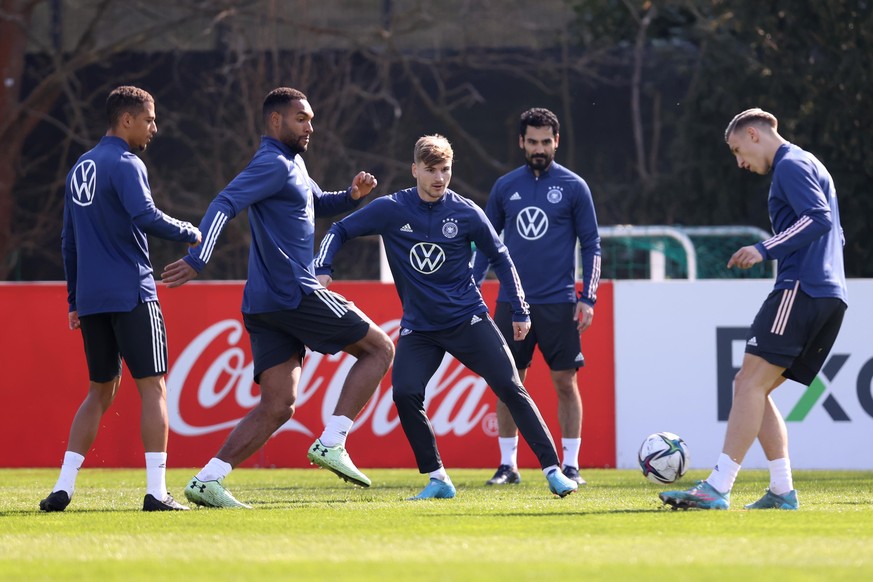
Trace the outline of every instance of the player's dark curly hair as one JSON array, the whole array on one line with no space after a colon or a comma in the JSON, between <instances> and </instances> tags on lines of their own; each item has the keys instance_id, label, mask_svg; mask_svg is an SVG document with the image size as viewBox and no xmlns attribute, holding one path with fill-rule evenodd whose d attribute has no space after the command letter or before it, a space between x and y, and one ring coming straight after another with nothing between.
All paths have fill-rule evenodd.
<instances>
[{"instance_id":1,"label":"player's dark curly hair","mask_svg":"<svg viewBox=\"0 0 873 582\"><path fill-rule=\"evenodd\" d=\"M290 102L297 100L308 100L307 96L299 90L287 87L280 87L270 91L266 97L263 104L262 115L265 122L272 112L281 112L287 107Z\"/></svg>"},{"instance_id":2,"label":"player's dark curly hair","mask_svg":"<svg viewBox=\"0 0 873 582\"><path fill-rule=\"evenodd\" d=\"M151 94L144 90L133 86L121 86L111 91L107 98L106 105L106 111L107 117L110 127L115 127L118 123L122 115L126 112L134 114L140 113L144 108L147 102L154 103L154 99Z\"/></svg>"},{"instance_id":3,"label":"player's dark curly hair","mask_svg":"<svg viewBox=\"0 0 873 582\"><path fill-rule=\"evenodd\" d=\"M551 127L554 135L559 135L560 125L557 116L549 110L544 108L531 108L521 114L519 128L520 136L525 137L527 126L538 127Z\"/></svg>"}]
</instances>

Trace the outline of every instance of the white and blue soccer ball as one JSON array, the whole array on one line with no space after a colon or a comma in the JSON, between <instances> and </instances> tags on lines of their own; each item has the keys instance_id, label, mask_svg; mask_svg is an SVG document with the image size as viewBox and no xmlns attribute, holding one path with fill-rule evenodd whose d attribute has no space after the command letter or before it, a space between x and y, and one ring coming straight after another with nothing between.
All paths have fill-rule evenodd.
<instances>
[{"instance_id":1,"label":"white and blue soccer ball","mask_svg":"<svg viewBox=\"0 0 873 582\"><path fill-rule=\"evenodd\" d=\"M641 470L644 476L650 481L657 484L669 484L678 480L685 474L690 461L690 455L686 444L678 435L668 432L660 432L649 435L643 442L638 453L638 458Z\"/></svg>"}]
</instances>

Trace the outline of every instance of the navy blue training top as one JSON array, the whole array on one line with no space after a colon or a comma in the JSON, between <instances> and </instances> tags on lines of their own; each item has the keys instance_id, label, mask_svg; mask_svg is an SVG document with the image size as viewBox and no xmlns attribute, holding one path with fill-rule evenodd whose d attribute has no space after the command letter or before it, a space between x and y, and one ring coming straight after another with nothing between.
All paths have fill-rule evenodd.
<instances>
[{"instance_id":1,"label":"navy blue training top","mask_svg":"<svg viewBox=\"0 0 873 582\"><path fill-rule=\"evenodd\" d=\"M835 186L829 172L815 156L793 144L785 143L778 148L773 163L773 177L768 199L768 208L774 236L755 245L766 260L778 260L775 290L793 288L798 280L801 290L813 297L837 297L847 304L847 293L843 257L844 238Z\"/></svg>"},{"instance_id":2,"label":"navy blue training top","mask_svg":"<svg viewBox=\"0 0 873 582\"><path fill-rule=\"evenodd\" d=\"M594 306L601 273L601 253L597 219L590 189L581 177L556 162L552 163L538 178L527 164L501 177L494 184L484 211L497 232L503 232L504 241L516 266L525 290L527 300L532 304L542 304L575 302L577 298L575 290L576 270L575 256L576 240L580 243L584 287L578 300ZM487 257L477 254L474 265L474 279L481 284L488 267ZM508 301L502 287L498 295L498 301Z\"/></svg>"},{"instance_id":3,"label":"navy blue training top","mask_svg":"<svg viewBox=\"0 0 873 582\"><path fill-rule=\"evenodd\" d=\"M170 240L192 243L196 241L196 231L192 224L174 219L157 209L152 198L145 165L130 149L125 139L105 135L95 147L81 156L66 178L62 238L62 253L67 284L69 311L78 311L79 316L111 312L129 312L141 302L158 300L146 234Z\"/></svg>"},{"instance_id":4,"label":"navy blue training top","mask_svg":"<svg viewBox=\"0 0 873 582\"><path fill-rule=\"evenodd\" d=\"M333 256L346 241L361 236L380 234L384 242L388 261L403 308L401 327L416 331L433 331L447 329L488 311L472 275L472 242L494 265L495 271L514 309L513 321L529 321L528 308L518 276L509 254L481 209L468 199L450 190L437 202L425 202L419 197L417 188L413 187L377 199L332 226L323 240L315 261L316 274L330 274Z\"/></svg>"},{"instance_id":5,"label":"navy blue training top","mask_svg":"<svg viewBox=\"0 0 873 582\"><path fill-rule=\"evenodd\" d=\"M315 215L329 216L353 209L360 202L350 197L351 187L343 192L324 192L310 177L302 158L281 142L262 135L260 146L248 166L229 183L210 204L200 224L204 242L183 258L199 273L210 260L219 236L227 222L248 207L252 239L249 256L248 275L243 294L242 313L263 313L297 308L303 295L323 288L317 280L312 269L314 247Z\"/></svg>"}]
</instances>

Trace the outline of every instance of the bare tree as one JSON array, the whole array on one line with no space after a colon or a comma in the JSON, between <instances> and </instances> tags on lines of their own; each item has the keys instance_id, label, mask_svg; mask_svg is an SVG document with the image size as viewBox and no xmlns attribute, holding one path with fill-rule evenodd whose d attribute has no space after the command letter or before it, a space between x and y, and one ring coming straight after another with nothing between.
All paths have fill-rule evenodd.
<instances>
[{"instance_id":1,"label":"bare tree","mask_svg":"<svg viewBox=\"0 0 873 582\"><path fill-rule=\"evenodd\" d=\"M62 95L70 110L73 123L84 120L81 111L83 94L89 90L78 85L77 75L89 66L109 60L111 56L165 38L179 39L175 36L180 30L198 30L193 24L200 23L200 35L210 37L212 25L227 14L226 5L241 5L227 0L215 2L199 1L94 0L82 3L77 13L79 37L66 39L56 29L47 35L34 34L33 19L36 12L50 13L52 7L44 0L3 0L0 16L0 64L4 78L0 92L0 258L0 280L8 278L19 251L24 248L41 248L50 244L48 232L16 219L24 193L16 189L16 181L29 166L27 159L22 163L23 149L27 139L40 122L53 125L71 141L89 141L81 126L71 126L69 121L55 118L52 112ZM57 212L57 203L49 203L42 211ZM55 189L59 186L56 174L46 186ZM36 226L44 223L42 212L36 210ZM61 146L61 152L70 147L66 140ZM26 72L25 65L29 62L32 68ZM33 57L28 60L28 49Z\"/></svg>"}]
</instances>

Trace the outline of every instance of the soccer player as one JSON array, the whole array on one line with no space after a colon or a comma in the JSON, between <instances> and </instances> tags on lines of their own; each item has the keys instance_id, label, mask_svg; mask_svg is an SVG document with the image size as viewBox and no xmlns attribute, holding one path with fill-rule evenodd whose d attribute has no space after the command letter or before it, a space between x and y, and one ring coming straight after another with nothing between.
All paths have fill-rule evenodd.
<instances>
[{"instance_id":1,"label":"soccer player","mask_svg":"<svg viewBox=\"0 0 873 582\"><path fill-rule=\"evenodd\" d=\"M345 242L356 237L381 234L403 309L396 359L393 369L393 397L403 429L413 450L419 471L430 475L429 483L412 499L451 498L457 493L442 463L424 404L426 386L447 352L485 379L501 400L505 401L526 440L537 456L552 492L562 497L577 490L577 484L560 473L555 446L537 408L520 381L504 340L495 326L473 279L471 265L472 243L490 258L512 304L513 341L523 340L530 327L527 304L511 258L482 211L476 205L448 188L452 175L453 150L446 137L429 134L415 143L412 173L418 185L378 199L333 225L323 240L315 262L316 272L325 285L330 284L332 258Z\"/></svg>"},{"instance_id":2,"label":"soccer player","mask_svg":"<svg viewBox=\"0 0 873 582\"><path fill-rule=\"evenodd\" d=\"M580 336L592 323L600 276L601 254L597 219L589 186L581 177L554 161L560 138L559 120L553 112L543 108L533 108L522 113L519 126L519 145L527 163L499 178L493 186L485 212L497 232L503 232L505 243L516 266L530 306L531 330L523 341L512 341L511 312L506 288L500 285L494 319L507 341L523 382L531 365L534 349L538 345L549 368L558 399L557 410L563 449L562 470L564 475L582 485L586 483L578 471L583 409L577 379L578 369L584 365ZM506 404L497 401L498 439L501 457L499 467L487 485L519 484L521 478L517 465L518 432ZM476 253L473 278L481 285L488 267L488 259L483 253ZM577 295L575 286L576 274L575 249L579 240L584 278L583 290Z\"/></svg>"},{"instance_id":3,"label":"soccer player","mask_svg":"<svg viewBox=\"0 0 873 582\"><path fill-rule=\"evenodd\" d=\"M358 172L347 191L325 192L311 179L301 155L307 150L313 130L313 110L305 94L295 89L282 87L269 92L263 103L263 121L266 134L249 165L211 202L201 222L201 230L206 233L203 246L166 267L161 278L170 287L177 287L197 276L210 259L225 224L248 207L252 240L242 306L243 319L250 338L254 362L254 380L260 384L260 402L239 422L219 450L186 487L185 496L195 504L212 507L247 508L221 484L232 469L256 452L293 414L306 347L330 355L343 350L357 358L347 376L332 417L308 451L310 461L355 484L368 488L371 480L355 466L344 447L355 418L369 400L393 360L394 346L389 336L341 296L322 287L312 270L314 243L314 217L320 214L328 216L353 209L378 183L372 174Z\"/></svg>"},{"instance_id":4,"label":"soccer player","mask_svg":"<svg viewBox=\"0 0 873 582\"><path fill-rule=\"evenodd\" d=\"M146 234L196 245L201 241L200 231L191 224L171 218L154 206L145 165L131 150L144 151L157 133L155 103L148 91L124 85L111 91L105 104L110 128L98 144L79 159L66 178L62 248L69 302L68 324L71 330L81 329L90 380L89 391L74 417L58 481L51 492L39 505L42 512L64 511L74 493L76 477L97 434L102 417L112 403L120 386L122 358L133 376L141 398L141 436L145 451L147 482L143 511L188 510L167 492L166 481L168 422L166 403L167 340L165 326L156 291Z\"/></svg>"},{"instance_id":5,"label":"soccer player","mask_svg":"<svg viewBox=\"0 0 873 582\"><path fill-rule=\"evenodd\" d=\"M832 178L822 163L811 154L785 140L777 131L777 118L771 114L755 107L736 115L726 129L725 139L740 168L762 175L774 171L768 199L769 214L775 235L765 241L741 248L732 255L726 266L747 269L765 260L778 260L776 284L756 316L748 333L743 363L735 378L733 403L729 416L723 451L709 477L687 491L668 491L660 494L661 501L676 508L729 509L730 493L745 455L757 436L768 460L771 484L762 498L744 507L748 509L798 509L799 503L793 484L789 458L786 425L769 394L789 378L807 386L816 378L836 339L848 304L843 259L844 239L835 187Z\"/></svg>"}]
</instances>

